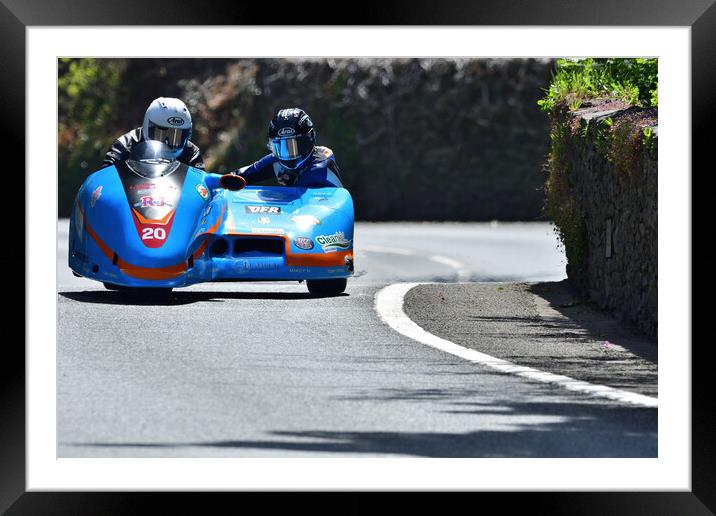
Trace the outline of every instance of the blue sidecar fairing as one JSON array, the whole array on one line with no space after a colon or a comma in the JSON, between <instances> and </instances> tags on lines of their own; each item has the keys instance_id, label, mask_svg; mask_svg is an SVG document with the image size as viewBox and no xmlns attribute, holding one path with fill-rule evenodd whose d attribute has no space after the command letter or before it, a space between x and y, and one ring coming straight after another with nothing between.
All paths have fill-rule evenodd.
<instances>
[{"instance_id":1,"label":"blue sidecar fairing","mask_svg":"<svg viewBox=\"0 0 716 516\"><path fill-rule=\"evenodd\" d=\"M251 186L236 192L209 187L216 184L206 180L212 175L179 163L168 173L150 178L137 175L124 162L97 171L86 179L78 194L70 220L69 243L69 265L76 274L115 286L175 288L208 281L276 280L319 280L347 278L353 274L353 243L354 215L352 197L344 188L320 188Z\"/></svg>"}]
</instances>

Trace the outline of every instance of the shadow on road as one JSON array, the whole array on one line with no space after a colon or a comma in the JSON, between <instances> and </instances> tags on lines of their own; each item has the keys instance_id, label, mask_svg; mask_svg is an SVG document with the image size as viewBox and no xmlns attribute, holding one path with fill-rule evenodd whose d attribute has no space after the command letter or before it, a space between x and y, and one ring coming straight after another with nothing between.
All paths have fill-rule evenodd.
<instances>
[{"instance_id":1,"label":"shadow on road","mask_svg":"<svg viewBox=\"0 0 716 516\"><path fill-rule=\"evenodd\" d=\"M567 279L559 282L547 282L530 285L529 291L549 302L550 307L566 318L553 325L554 329L562 329L561 335L569 337L568 333L564 332L565 321L574 327L586 330L588 336L593 339L598 338L622 347L634 354L654 364L658 364L658 353L657 338L648 338L640 335L624 324L620 322L612 315L600 310L597 304L581 297L571 288ZM576 339L583 337L584 333L576 333L571 336ZM543 325L549 328L549 323ZM548 333L545 337L553 336Z\"/></svg>"},{"instance_id":2,"label":"shadow on road","mask_svg":"<svg viewBox=\"0 0 716 516\"><path fill-rule=\"evenodd\" d=\"M337 296L321 296L312 294L308 292L235 292L213 291L175 291L165 294L141 294L117 291L104 291L92 290L90 291L80 291L60 292L59 295L71 300L88 303L118 305L165 306L183 305L201 302L222 302L229 299L280 300L308 300L326 297L348 297L349 293L344 293Z\"/></svg>"},{"instance_id":3,"label":"shadow on road","mask_svg":"<svg viewBox=\"0 0 716 516\"><path fill-rule=\"evenodd\" d=\"M612 404L598 404L579 402L530 402L488 401L478 393L480 401L466 401L467 391L454 392L440 389L414 390L396 389L354 399L378 402L444 402L449 406L441 413L463 418L473 416L482 427L486 419L493 418L492 429L461 432L352 431L309 430L303 431L270 431L265 439L248 439L176 442L113 442L63 443L71 447L124 449L122 456L142 456L142 449L171 449L170 456L181 457L185 448L225 449L228 455L236 455L242 450L269 450L274 451L385 455L400 455L418 457L526 457L656 457L658 453L657 428L657 410ZM198 450L192 450L191 455L196 456Z\"/></svg>"}]
</instances>

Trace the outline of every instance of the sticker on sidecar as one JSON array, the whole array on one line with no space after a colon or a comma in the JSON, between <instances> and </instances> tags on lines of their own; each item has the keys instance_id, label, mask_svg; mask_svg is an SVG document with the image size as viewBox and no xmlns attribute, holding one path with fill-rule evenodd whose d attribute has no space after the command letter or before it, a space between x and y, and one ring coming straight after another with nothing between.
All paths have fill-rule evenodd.
<instances>
[{"instance_id":1,"label":"sticker on sidecar","mask_svg":"<svg viewBox=\"0 0 716 516\"><path fill-rule=\"evenodd\" d=\"M281 207L277 206L260 206L247 205L245 208L245 212L251 214L281 214Z\"/></svg>"},{"instance_id":2,"label":"sticker on sidecar","mask_svg":"<svg viewBox=\"0 0 716 516\"><path fill-rule=\"evenodd\" d=\"M209 197L209 193L207 188L202 184L197 184L196 186L196 190L198 194L203 198L201 199L207 200Z\"/></svg>"},{"instance_id":3,"label":"sticker on sidecar","mask_svg":"<svg viewBox=\"0 0 716 516\"><path fill-rule=\"evenodd\" d=\"M93 191L90 202L91 207L94 208L95 205L97 201L100 197L102 193L103 187L104 186L100 185Z\"/></svg>"},{"instance_id":4,"label":"sticker on sidecar","mask_svg":"<svg viewBox=\"0 0 716 516\"><path fill-rule=\"evenodd\" d=\"M265 234L282 235L285 233L284 229L280 228L251 228L251 233L260 234Z\"/></svg>"},{"instance_id":5,"label":"sticker on sidecar","mask_svg":"<svg viewBox=\"0 0 716 516\"><path fill-rule=\"evenodd\" d=\"M352 240L346 239L342 231L337 231L336 233L329 235L318 235L315 239L318 244L322 246L324 252L350 249Z\"/></svg>"}]
</instances>

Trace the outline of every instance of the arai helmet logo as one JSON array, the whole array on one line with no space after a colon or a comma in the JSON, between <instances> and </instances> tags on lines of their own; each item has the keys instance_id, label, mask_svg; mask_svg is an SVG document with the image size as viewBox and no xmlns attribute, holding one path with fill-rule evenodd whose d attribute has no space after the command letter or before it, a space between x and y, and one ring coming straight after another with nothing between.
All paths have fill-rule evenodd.
<instances>
[{"instance_id":1,"label":"arai helmet logo","mask_svg":"<svg viewBox=\"0 0 716 516\"><path fill-rule=\"evenodd\" d=\"M320 235L316 237L316 242L322 246L324 251L330 251L340 249L346 249L350 248L351 244L351 240L346 239L342 231L338 231L331 235Z\"/></svg>"},{"instance_id":2,"label":"arai helmet logo","mask_svg":"<svg viewBox=\"0 0 716 516\"><path fill-rule=\"evenodd\" d=\"M314 245L313 241L309 238L305 237L296 237L294 240L294 245L300 249L307 250L313 249Z\"/></svg>"},{"instance_id":3,"label":"arai helmet logo","mask_svg":"<svg viewBox=\"0 0 716 516\"><path fill-rule=\"evenodd\" d=\"M289 127L286 127L279 129L278 133L277 131L278 136L284 137L285 136L289 136L293 135L295 132L294 128Z\"/></svg>"},{"instance_id":4,"label":"arai helmet logo","mask_svg":"<svg viewBox=\"0 0 716 516\"><path fill-rule=\"evenodd\" d=\"M167 123L168 123L173 126L180 126L184 124L185 122L183 118L176 116L167 119Z\"/></svg>"}]
</instances>

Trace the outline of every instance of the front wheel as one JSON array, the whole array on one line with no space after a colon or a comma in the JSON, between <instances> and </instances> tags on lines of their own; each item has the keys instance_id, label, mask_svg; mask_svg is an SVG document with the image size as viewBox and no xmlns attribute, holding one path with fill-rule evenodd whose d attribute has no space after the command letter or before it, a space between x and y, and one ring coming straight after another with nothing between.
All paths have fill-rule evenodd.
<instances>
[{"instance_id":1,"label":"front wheel","mask_svg":"<svg viewBox=\"0 0 716 516\"><path fill-rule=\"evenodd\" d=\"M307 280L307 287L309 292L314 295L321 296L337 296L345 291L347 284L347 278L339 278L341 279L321 280Z\"/></svg>"},{"instance_id":2,"label":"front wheel","mask_svg":"<svg viewBox=\"0 0 716 516\"><path fill-rule=\"evenodd\" d=\"M142 294L150 296L164 296L170 294L173 290L172 288L156 287L132 287L122 286L106 282L102 283L106 289L123 292L133 295L140 295Z\"/></svg>"}]
</instances>

